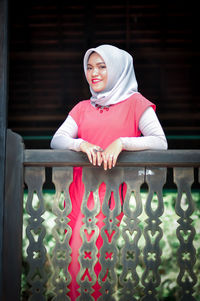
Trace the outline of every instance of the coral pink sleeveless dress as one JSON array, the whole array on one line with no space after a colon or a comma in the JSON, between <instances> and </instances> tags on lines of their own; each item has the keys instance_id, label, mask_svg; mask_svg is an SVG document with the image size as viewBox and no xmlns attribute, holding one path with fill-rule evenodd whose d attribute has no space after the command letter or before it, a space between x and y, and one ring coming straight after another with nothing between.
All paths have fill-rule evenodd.
<instances>
[{"instance_id":1,"label":"coral pink sleeveless dress","mask_svg":"<svg viewBox=\"0 0 200 301\"><path fill-rule=\"evenodd\" d=\"M138 127L140 118L144 111L150 106L155 110L155 105L145 98L140 93L136 93L127 99L114 105L112 105L107 109L98 109L90 104L90 100L81 101L73 108L69 114L76 122L78 126L78 137L93 144L97 145L104 149L114 141L120 137L139 137L141 133ZM79 272L80 266L78 259L79 253L79 249L82 245L82 241L80 235L80 229L83 223L82 222L83 216L80 209L84 193L84 185L82 181L82 168L78 167L74 167L74 173L73 182L70 187L70 195L72 203L72 211L69 217L71 221L69 223L72 229L72 236L70 241L70 245L72 249L72 259L69 267L69 271L72 277L72 281L69 287L70 291L68 294L73 301L80 295L77 290L79 287L76 278ZM92 295L95 301L102 294L99 292L100 286L97 281L93 287L94 291ZM101 205L103 201L106 189L105 184L103 182L99 188L99 194ZM101 210L97 217L98 220L97 224L100 230L104 225L103 221L104 217ZM102 267L98 261L94 269L97 277L97 279ZM103 241L100 235L99 236L96 243L98 250L102 247ZM90 196L88 202L88 207L92 207L93 203L92 195ZM119 222L121 221L123 214L122 213L118 216ZM113 202L115 200L111 199L111 207ZM126 189L123 192L125 196Z\"/></svg>"}]
</instances>

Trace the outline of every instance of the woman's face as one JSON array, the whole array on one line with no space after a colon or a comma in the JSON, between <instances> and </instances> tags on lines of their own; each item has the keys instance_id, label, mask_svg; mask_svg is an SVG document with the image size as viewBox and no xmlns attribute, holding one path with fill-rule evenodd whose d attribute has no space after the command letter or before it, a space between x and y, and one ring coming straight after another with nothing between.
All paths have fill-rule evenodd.
<instances>
[{"instance_id":1,"label":"woman's face","mask_svg":"<svg viewBox=\"0 0 200 301\"><path fill-rule=\"evenodd\" d=\"M100 55L95 52L90 55L87 66L87 72L86 74L87 80L91 88L96 92L100 92L104 90L106 86L107 82L107 69L104 61Z\"/></svg>"}]
</instances>

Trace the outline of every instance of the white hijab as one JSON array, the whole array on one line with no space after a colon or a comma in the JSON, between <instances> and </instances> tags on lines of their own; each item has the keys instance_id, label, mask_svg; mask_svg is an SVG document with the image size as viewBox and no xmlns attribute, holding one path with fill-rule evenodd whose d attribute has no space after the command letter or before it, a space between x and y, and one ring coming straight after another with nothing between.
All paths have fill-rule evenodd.
<instances>
[{"instance_id":1,"label":"white hijab","mask_svg":"<svg viewBox=\"0 0 200 301\"><path fill-rule=\"evenodd\" d=\"M116 47L111 45L101 45L101 46L87 50L84 57L84 71L86 76L87 69L87 65L89 57L92 52L98 53L103 59L106 65L108 78L106 88L100 92L95 92L90 86L91 95L91 102L97 104L104 106L115 104L121 102L129 97L133 94L137 92L137 83L135 75L132 56L127 52Z\"/></svg>"}]
</instances>

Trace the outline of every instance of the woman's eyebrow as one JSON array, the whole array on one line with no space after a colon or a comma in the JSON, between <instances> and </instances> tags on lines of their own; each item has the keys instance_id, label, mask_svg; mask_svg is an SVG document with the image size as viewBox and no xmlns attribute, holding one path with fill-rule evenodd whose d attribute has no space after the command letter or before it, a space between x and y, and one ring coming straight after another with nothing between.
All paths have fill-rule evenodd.
<instances>
[{"instance_id":1,"label":"woman's eyebrow","mask_svg":"<svg viewBox=\"0 0 200 301\"><path fill-rule=\"evenodd\" d=\"M105 62L99 62L95 65L105 64ZM88 63L87 66L92 66L92 64Z\"/></svg>"}]
</instances>

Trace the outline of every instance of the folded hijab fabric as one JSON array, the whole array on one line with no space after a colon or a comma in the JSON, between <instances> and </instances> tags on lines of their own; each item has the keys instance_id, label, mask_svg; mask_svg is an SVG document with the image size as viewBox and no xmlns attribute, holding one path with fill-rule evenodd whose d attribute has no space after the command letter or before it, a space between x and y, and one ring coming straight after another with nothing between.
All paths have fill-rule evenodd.
<instances>
[{"instance_id":1,"label":"folded hijab fabric","mask_svg":"<svg viewBox=\"0 0 200 301\"><path fill-rule=\"evenodd\" d=\"M118 103L126 99L132 95L132 94L137 93L137 83L135 75L132 56L127 52L114 46L110 45L103 45L87 50L84 57L84 71L86 76L87 70L87 66L88 60L92 52L98 53L103 59L106 65L108 78L106 87L103 91L96 93L90 86L91 95L91 102L102 106L106 106Z\"/></svg>"}]
</instances>

